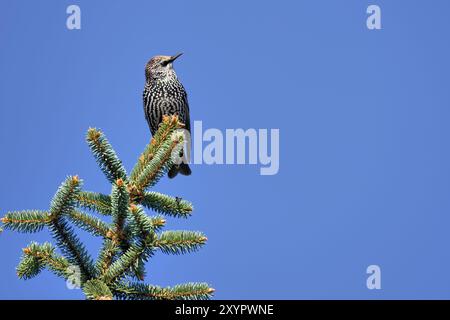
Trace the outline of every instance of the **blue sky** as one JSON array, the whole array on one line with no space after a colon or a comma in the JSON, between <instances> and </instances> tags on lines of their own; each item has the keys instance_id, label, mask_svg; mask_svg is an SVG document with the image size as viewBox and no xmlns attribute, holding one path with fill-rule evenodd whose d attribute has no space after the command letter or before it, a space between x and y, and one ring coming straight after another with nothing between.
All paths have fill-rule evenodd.
<instances>
[{"instance_id":1,"label":"blue sky","mask_svg":"<svg viewBox=\"0 0 450 320\"><path fill-rule=\"evenodd\" d=\"M186 53L174 65L189 94L192 120L202 120L204 128L280 128L280 172L275 176L260 176L258 166L192 165L193 176L161 181L154 190L192 200L196 208L190 220L168 219L167 229L201 230L210 238L207 246L197 253L181 256L156 255L147 266L147 282L164 286L191 281L206 281L216 288L217 299L415 299L450 299L450 232L450 153L449 148L450 92L448 88L450 70L449 1L402 0L221 1L18 1L0 2L0 141L2 176L0 187L0 212L23 209L46 209L59 184L70 174L77 174L85 180L85 189L109 193L110 187L95 163L83 138L89 126L101 127L129 170L150 138L141 103L145 63L152 55ZM64 281L46 271L32 280L22 281L14 273L22 250L32 239L40 242L51 240L47 232L27 235L6 231L0 235L0 299L83 299L81 290L67 290ZM372 3L382 7L382 30L370 31L366 28L366 7ZM82 30L66 30L66 7L71 4L79 4L82 14ZM366 267L373 264L381 266L382 290L366 289ZM93 255L100 241L81 233Z\"/></svg>"}]
</instances>

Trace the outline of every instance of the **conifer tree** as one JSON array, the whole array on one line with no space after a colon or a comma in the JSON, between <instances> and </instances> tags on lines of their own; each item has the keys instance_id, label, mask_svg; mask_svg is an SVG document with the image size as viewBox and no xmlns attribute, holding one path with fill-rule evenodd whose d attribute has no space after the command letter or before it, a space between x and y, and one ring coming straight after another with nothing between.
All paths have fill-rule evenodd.
<instances>
[{"instance_id":1,"label":"conifer tree","mask_svg":"<svg viewBox=\"0 0 450 320\"><path fill-rule=\"evenodd\" d=\"M196 251L206 243L207 239L201 232L185 231L161 231L166 222L163 215L181 218L189 218L193 209L192 204L182 199L165 195L154 191L149 191L168 170L183 146L183 135L178 129L183 126L176 116L167 116L163 121L159 129L140 157L129 175L102 131L92 128L88 130L86 140L99 166L113 187L110 195L86 191L82 190L82 180L76 176L70 176L64 181L55 194L47 211L33 210L9 212L1 220L4 229L27 233L37 232L48 227L60 252L50 243L40 244L33 242L23 249L23 256L17 268L17 276L22 279L34 278L44 267L68 281L78 282L87 299L101 300L120 299L148 299L152 300L167 299L209 299L215 290L205 283L187 283L165 288L144 283L145 273L145 263L158 251L168 254L182 254ZM75 232L74 225L104 240L95 262ZM105 222L98 217L103 216L111 216L111 223ZM154 211L157 215L150 216L145 213L144 208Z\"/></svg>"}]
</instances>

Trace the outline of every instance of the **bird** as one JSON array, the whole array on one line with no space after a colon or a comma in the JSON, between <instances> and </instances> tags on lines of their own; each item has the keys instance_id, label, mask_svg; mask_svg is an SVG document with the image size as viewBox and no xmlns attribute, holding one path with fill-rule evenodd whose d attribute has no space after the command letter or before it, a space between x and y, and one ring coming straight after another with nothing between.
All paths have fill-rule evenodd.
<instances>
[{"instance_id":1,"label":"bird","mask_svg":"<svg viewBox=\"0 0 450 320\"><path fill-rule=\"evenodd\" d=\"M163 120L163 116L178 115L179 121L184 124L184 129L190 133L190 120L189 107L186 90L179 80L173 67L173 62L183 54L179 53L173 56L158 55L151 58L147 63L145 69L145 84L143 92L143 102L145 117L151 132L152 136L154 136L160 124ZM191 175L191 169L187 163L182 150L179 156L184 160L179 164L175 164L170 167L168 173L168 177L172 179L179 173L186 176Z\"/></svg>"}]
</instances>

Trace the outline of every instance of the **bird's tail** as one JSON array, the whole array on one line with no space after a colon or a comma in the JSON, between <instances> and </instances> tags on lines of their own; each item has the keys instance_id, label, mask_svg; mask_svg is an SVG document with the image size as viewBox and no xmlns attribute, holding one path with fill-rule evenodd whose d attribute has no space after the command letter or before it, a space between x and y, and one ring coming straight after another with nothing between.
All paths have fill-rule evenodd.
<instances>
[{"instance_id":1,"label":"bird's tail","mask_svg":"<svg viewBox=\"0 0 450 320\"><path fill-rule=\"evenodd\" d=\"M179 155L178 163L173 164L169 170L168 172L168 176L171 180L173 178L179 173L183 175L188 176L192 173L190 168L188 164L188 160L184 152L184 149L181 149Z\"/></svg>"},{"instance_id":2,"label":"bird's tail","mask_svg":"<svg viewBox=\"0 0 450 320\"><path fill-rule=\"evenodd\" d=\"M180 163L182 164L178 164L174 165L169 169L168 176L171 180L173 178L179 173L183 175L188 176L192 173L190 168L188 164L184 163Z\"/></svg>"}]
</instances>

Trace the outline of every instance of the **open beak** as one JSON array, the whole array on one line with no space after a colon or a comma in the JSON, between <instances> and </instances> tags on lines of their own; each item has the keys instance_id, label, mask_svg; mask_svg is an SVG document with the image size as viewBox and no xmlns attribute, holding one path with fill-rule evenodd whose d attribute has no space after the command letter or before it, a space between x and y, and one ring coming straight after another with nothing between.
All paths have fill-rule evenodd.
<instances>
[{"instance_id":1,"label":"open beak","mask_svg":"<svg viewBox=\"0 0 450 320\"><path fill-rule=\"evenodd\" d=\"M168 62L170 62L170 63L174 61L184 53L179 53L175 55L170 58Z\"/></svg>"}]
</instances>

